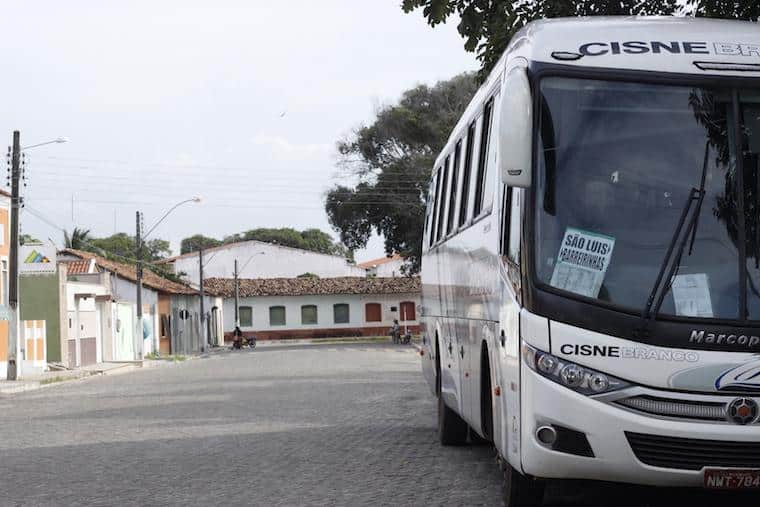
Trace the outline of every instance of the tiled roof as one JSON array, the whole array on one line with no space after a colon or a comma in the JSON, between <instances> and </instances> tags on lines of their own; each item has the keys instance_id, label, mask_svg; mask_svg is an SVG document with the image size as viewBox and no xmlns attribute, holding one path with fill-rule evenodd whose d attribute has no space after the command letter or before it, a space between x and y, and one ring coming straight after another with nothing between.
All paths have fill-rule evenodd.
<instances>
[{"instance_id":1,"label":"tiled roof","mask_svg":"<svg viewBox=\"0 0 760 507\"><path fill-rule=\"evenodd\" d=\"M398 253L390 257L384 257L364 262L356 264L358 267L366 269L374 267L380 265L396 261L403 261L404 259Z\"/></svg>"},{"instance_id":2,"label":"tiled roof","mask_svg":"<svg viewBox=\"0 0 760 507\"><path fill-rule=\"evenodd\" d=\"M63 252L84 259L94 259L98 266L117 275L134 282L136 281L136 270L135 266L110 260L104 258L89 252L72 249L64 249ZM196 290L186 285L169 280L158 275L144 267L142 280L144 286L163 292L175 294L198 294Z\"/></svg>"},{"instance_id":3,"label":"tiled roof","mask_svg":"<svg viewBox=\"0 0 760 507\"><path fill-rule=\"evenodd\" d=\"M67 267L67 274L85 274L89 273L90 261L89 259L84 259L82 260L71 261L66 263Z\"/></svg>"},{"instance_id":4,"label":"tiled roof","mask_svg":"<svg viewBox=\"0 0 760 507\"><path fill-rule=\"evenodd\" d=\"M416 293L420 292L420 277L337 277L335 278L283 278L261 279L239 279L239 297L266 296L332 295L337 294L383 294ZM208 293L224 297L234 297L234 278L210 278L205 280L204 287Z\"/></svg>"}]
</instances>

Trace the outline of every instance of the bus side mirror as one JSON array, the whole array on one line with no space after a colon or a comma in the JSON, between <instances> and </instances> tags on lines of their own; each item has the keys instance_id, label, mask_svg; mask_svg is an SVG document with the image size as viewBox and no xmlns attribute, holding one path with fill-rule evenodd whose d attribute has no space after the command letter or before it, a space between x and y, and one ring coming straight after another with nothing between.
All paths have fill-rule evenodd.
<instances>
[{"instance_id":1,"label":"bus side mirror","mask_svg":"<svg viewBox=\"0 0 760 507\"><path fill-rule=\"evenodd\" d=\"M502 89L502 98L500 116L499 151L500 167L502 183L506 186L528 188L531 184L533 109L530 84L525 66L517 66L508 71Z\"/></svg>"}]
</instances>

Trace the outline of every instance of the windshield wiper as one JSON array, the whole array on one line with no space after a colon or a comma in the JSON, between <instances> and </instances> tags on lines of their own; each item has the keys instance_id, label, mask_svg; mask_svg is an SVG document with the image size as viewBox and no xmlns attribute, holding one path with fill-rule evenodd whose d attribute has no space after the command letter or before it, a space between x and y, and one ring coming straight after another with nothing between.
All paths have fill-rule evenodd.
<instances>
[{"instance_id":1,"label":"windshield wiper","mask_svg":"<svg viewBox=\"0 0 760 507\"><path fill-rule=\"evenodd\" d=\"M651 321L657 316L677 270L680 266L681 260L687 243L690 238L690 245L688 255L692 254L695 240L698 221L705 195L705 187L706 173L709 157L709 139L706 143L700 184L699 188L692 188L674 232L663 260L653 287L641 316L641 323L640 330L645 331ZM667 286L661 288L663 280L667 280ZM676 255L674 262L670 262L675 251ZM690 214L691 206L695 206L694 211Z\"/></svg>"}]
</instances>

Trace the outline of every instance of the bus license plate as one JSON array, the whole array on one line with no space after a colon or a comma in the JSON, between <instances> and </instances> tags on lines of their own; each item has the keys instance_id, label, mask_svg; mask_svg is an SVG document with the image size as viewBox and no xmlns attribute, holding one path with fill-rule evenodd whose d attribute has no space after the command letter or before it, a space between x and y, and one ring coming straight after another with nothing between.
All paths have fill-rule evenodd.
<instances>
[{"instance_id":1,"label":"bus license plate","mask_svg":"<svg viewBox=\"0 0 760 507\"><path fill-rule=\"evenodd\" d=\"M710 489L760 489L760 469L740 470L742 469L706 469L704 476L704 487Z\"/></svg>"}]
</instances>

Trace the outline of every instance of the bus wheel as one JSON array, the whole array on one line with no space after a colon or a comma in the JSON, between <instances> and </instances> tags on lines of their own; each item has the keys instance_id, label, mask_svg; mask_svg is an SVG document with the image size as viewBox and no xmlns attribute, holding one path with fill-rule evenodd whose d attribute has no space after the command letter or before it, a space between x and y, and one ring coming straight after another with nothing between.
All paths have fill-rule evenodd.
<instances>
[{"instance_id":1,"label":"bus wheel","mask_svg":"<svg viewBox=\"0 0 760 507\"><path fill-rule=\"evenodd\" d=\"M544 496L545 484L541 482L531 479L521 474L510 465L506 460L502 460L502 466L504 478L503 483L503 501L504 507L538 507L542 505Z\"/></svg>"},{"instance_id":2,"label":"bus wheel","mask_svg":"<svg viewBox=\"0 0 760 507\"><path fill-rule=\"evenodd\" d=\"M441 444L446 445L462 445L466 443L468 432L468 425L457 413L446 405L443 399L443 396L439 394L438 399L438 431Z\"/></svg>"}]
</instances>

